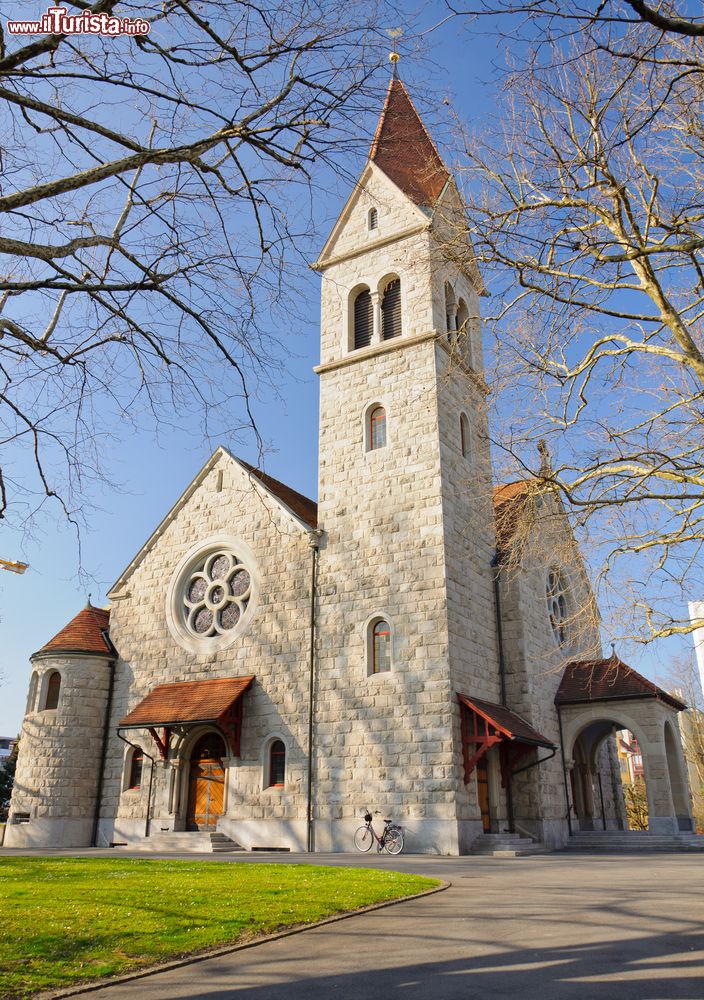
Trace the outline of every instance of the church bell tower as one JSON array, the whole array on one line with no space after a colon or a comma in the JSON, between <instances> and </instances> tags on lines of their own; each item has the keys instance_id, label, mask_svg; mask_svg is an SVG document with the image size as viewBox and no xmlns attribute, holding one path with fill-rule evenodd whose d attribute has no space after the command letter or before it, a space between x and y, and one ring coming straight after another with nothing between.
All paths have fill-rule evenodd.
<instances>
[{"instance_id":1,"label":"church bell tower","mask_svg":"<svg viewBox=\"0 0 704 1000\"><path fill-rule=\"evenodd\" d=\"M428 848L456 853L462 839L460 820L475 809L462 782L458 708L453 691L470 688L496 700L498 692L490 564L495 545L490 500L490 470L478 302L484 288L472 256L458 190L401 81L393 75L365 167L316 263L322 277L320 385L319 522L325 533L320 556L317 745L318 850L338 849L366 801L396 817Z\"/></svg>"}]
</instances>

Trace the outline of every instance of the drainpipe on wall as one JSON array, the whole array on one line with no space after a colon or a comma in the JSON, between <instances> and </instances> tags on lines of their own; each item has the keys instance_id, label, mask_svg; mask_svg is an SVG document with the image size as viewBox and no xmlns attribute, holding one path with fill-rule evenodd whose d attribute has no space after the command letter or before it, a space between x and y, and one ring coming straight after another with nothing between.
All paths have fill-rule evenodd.
<instances>
[{"instance_id":1,"label":"drainpipe on wall","mask_svg":"<svg viewBox=\"0 0 704 1000\"><path fill-rule=\"evenodd\" d=\"M500 698L502 706L507 707L506 674L503 633L500 585L501 561L498 549L491 562L495 605L495 613L498 653L500 689ZM506 791L509 831L513 833L515 824L511 776L509 772L506 779Z\"/></svg>"},{"instance_id":2,"label":"drainpipe on wall","mask_svg":"<svg viewBox=\"0 0 704 1000\"><path fill-rule=\"evenodd\" d=\"M308 742L307 749L308 759L307 782L307 811L306 815L307 837L307 850L310 854L314 849L313 826L313 755L314 721L315 669L315 629L316 621L315 614L317 591L317 565L320 540L323 532L319 529L309 531L309 544L311 551L310 623L309 674L308 723Z\"/></svg>"},{"instance_id":3,"label":"drainpipe on wall","mask_svg":"<svg viewBox=\"0 0 704 1000\"><path fill-rule=\"evenodd\" d=\"M109 725L112 708L116 662L113 657L108 663L110 673L107 699L103 727L101 753L99 765L98 781L91 839L91 847L97 847L98 832L102 803L104 780L104 773L107 754L109 731ZM115 648L110 640L108 632L103 630L102 635L110 650L117 655Z\"/></svg>"}]
</instances>

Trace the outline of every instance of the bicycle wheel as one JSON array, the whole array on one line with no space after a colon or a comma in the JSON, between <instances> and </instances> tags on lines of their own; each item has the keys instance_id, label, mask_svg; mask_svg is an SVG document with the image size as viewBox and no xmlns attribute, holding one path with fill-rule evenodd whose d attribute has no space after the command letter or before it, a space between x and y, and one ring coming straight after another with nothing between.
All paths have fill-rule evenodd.
<instances>
[{"instance_id":1,"label":"bicycle wheel","mask_svg":"<svg viewBox=\"0 0 704 1000\"><path fill-rule=\"evenodd\" d=\"M385 840L385 849L389 854L396 855L402 851L404 846L404 841L403 834L400 828L396 827L392 827L387 833Z\"/></svg>"},{"instance_id":2,"label":"bicycle wheel","mask_svg":"<svg viewBox=\"0 0 704 1000\"><path fill-rule=\"evenodd\" d=\"M361 826L355 831L354 838L354 844L357 850L361 852L366 852L370 850L374 842L374 838L372 833L368 826Z\"/></svg>"}]
</instances>

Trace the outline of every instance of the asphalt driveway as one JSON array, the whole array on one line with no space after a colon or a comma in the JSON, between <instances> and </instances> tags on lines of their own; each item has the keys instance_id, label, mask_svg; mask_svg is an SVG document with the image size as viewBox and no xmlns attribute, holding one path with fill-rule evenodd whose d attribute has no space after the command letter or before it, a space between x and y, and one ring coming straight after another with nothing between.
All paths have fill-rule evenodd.
<instances>
[{"instance_id":1,"label":"asphalt driveway","mask_svg":"<svg viewBox=\"0 0 704 1000\"><path fill-rule=\"evenodd\" d=\"M453 882L449 890L237 952L91 992L94 1000L174 1000L179 997L194 1000L321 1000L336 996L351 1000L500 1000L591 1000L596 997L621 1000L701 1000L704 996L704 857L693 855L588 856L564 853L515 859L478 858L314 856L313 863L376 865L434 875ZM251 855L229 858L235 863L309 861L308 856Z\"/></svg>"}]
</instances>

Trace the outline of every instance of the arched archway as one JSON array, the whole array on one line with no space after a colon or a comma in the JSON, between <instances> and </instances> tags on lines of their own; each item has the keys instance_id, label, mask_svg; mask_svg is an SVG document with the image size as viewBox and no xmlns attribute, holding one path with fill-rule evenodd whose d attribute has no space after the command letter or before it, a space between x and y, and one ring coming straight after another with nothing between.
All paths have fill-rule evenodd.
<instances>
[{"instance_id":1,"label":"arched archway","mask_svg":"<svg viewBox=\"0 0 704 1000\"><path fill-rule=\"evenodd\" d=\"M622 776L619 770L617 752L617 731L624 728L616 719L604 719L588 721L575 736L571 749L569 773L573 817L581 830L627 829L629 825Z\"/></svg>"},{"instance_id":2,"label":"arched archway","mask_svg":"<svg viewBox=\"0 0 704 1000\"><path fill-rule=\"evenodd\" d=\"M222 736L214 731L208 731L198 738L191 749L189 763L188 801L186 815L186 829L201 831L215 830L225 807L225 771L224 760L227 756L226 744Z\"/></svg>"}]
</instances>

